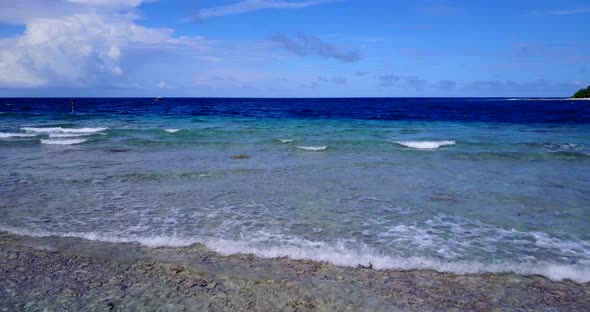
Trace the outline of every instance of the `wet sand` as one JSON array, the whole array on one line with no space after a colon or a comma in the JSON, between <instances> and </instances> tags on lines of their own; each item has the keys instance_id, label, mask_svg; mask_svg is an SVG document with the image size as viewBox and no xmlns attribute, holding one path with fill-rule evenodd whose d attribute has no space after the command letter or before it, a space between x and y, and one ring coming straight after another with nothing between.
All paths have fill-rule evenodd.
<instances>
[{"instance_id":1,"label":"wet sand","mask_svg":"<svg viewBox=\"0 0 590 312\"><path fill-rule=\"evenodd\" d=\"M590 305L590 283L581 284L570 281L555 282L540 276L522 276L511 274L456 275L424 270L397 271L362 268L345 268L323 263L286 259L261 259L251 255L220 256L201 245L179 248L147 248L137 244L105 243L73 238L34 238L0 233L0 311L398 311L472 310L483 311L505 310L520 311L586 311Z\"/></svg>"}]
</instances>

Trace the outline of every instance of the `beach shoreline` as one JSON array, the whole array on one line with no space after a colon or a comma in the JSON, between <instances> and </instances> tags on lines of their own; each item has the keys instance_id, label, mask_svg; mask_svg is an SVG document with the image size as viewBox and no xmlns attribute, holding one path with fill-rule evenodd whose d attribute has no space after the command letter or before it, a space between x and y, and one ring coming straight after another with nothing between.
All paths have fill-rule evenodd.
<instances>
[{"instance_id":1,"label":"beach shoreline","mask_svg":"<svg viewBox=\"0 0 590 312\"><path fill-rule=\"evenodd\" d=\"M376 311L407 310L424 311L453 309L468 310L513 310L524 309L547 310L581 310L590 305L590 283L577 283L567 280L556 282L541 276L524 276L513 274L457 275L426 270L403 271L340 267L325 263L284 258L265 259L245 254L222 256L199 244L177 248L150 248L133 243L108 243L75 238L48 237L36 238L0 232L0 311L30 311L43 309L54 310L121 311L147 310L228 311L326 311Z\"/></svg>"},{"instance_id":2,"label":"beach shoreline","mask_svg":"<svg viewBox=\"0 0 590 312\"><path fill-rule=\"evenodd\" d=\"M590 98L573 98L569 97L571 98L517 98L517 100L540 101L590 101Z\"/></svg>"}]
</instances>

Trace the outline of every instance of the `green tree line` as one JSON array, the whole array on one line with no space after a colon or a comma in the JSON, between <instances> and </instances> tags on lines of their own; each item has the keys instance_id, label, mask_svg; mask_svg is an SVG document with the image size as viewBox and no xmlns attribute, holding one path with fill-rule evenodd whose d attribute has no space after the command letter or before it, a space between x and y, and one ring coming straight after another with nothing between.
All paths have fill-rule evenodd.
<instances>
[{"instance_id":1,"label":"green tree line","mask_svg":"<svg viewBox=\"0 0 590 312\"><path fill-rule=\"evenodd\" d=\"M590 86L586 87L588 88L582 89L581 89L575 93L572 97L573 98L590 98Z\"/></svg>"}]
</instances>

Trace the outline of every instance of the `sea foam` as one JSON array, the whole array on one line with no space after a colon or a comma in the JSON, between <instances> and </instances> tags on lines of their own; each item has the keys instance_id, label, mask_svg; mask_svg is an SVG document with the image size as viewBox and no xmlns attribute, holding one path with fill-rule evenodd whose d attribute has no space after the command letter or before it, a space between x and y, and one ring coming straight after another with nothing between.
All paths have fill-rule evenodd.
<instances>
[{"instance_id":1,"label":"sea foam","mask_svg":"<svg viewBox=\"0 0 590 312\"><path fill-rule=\"evenodd\" d=\"M176 129L173 128L169 129L164 129L165 132L171 133L175 133L181 130L182 129Z\"/></svg>"},{"instance_id":2,"label":"sea foam","mask_svg":"<svg viewBox=\"0 0 590 312\"><path fill-rule=\"evenodd\" d=\"M478 261L458 260L446 260L438 258L417 256L403 257L383 255L367 247L356 250L347 249L343 243L314 242L302 239L290 239L286 244L279 246L260 246L244 241L234 241L218 238L188 238L172 236L145 236L109 234L97 232L79 232L57 233L46 231L32 231L14 227L0 226L0 231L10 232L14 234L35 237L45 237L54 236L79 238L96 241L119 243L137 243L149 247L182 247L200 243L212 250L224 256L236 254L253 254L261 258L278 258L287 257L297 260L309 260L326 262L339 266L347 267L368 266L378 270L407 270L424 269L461 275L470 274L501 273L513 273L523 275L541 275L555 281L568 279L578 283L585 283L590 282L590 269L587 265L554 263L545 261L529 262L493 261L486 264Z\"/></svg>"},{"instance_id":3,"label":"sea foam","mask_svg":"<svg viewBox=\"0 0 590 312\"><path fill-rule=\"evenodd\" d=\"M574 143L543 143L543 147L549 150L560 151L574 151L579 150L584 148L584 144Z\"/></svg>"},{"instance_id":4,"label":"sea foam","mask_svg":"<svg viewBox=\"0 0 590 312\"><path fill-rule=\"evenodd\" d=\"M290 143L294 141L294 139L279 139L280 142L285 143Z\"/></svg>"},{"instance_id":5,"label":"sea foam","mask_svg":"<svg viewBox=\"0 0 590 312\"><path fill-rule=\"evenodd\" d=\"M51 145L73 145L83 143L87 141L86 139L57 139L59 140L53 139L41 139L41 143Z\"/></svg>"},{"instance_id":6,"label":"sea foam","mask_svg":"<svg viewBox=\"0 0 590 312\"><path fill-rule=\"evenodd\" d=\"M95 134L96 133L50 133L49 136L49 138L73 138L83 136L87 136Z\"/></svg>"},{"instance_id":7,"label":"sea foam","mask_svg":"<svg viewBox=\"0 0 590 312\"><path fill-rule=\"evenodd\" d=\"M0 133L0 138L21 138L34 137L38 134L16 133Z\"/></svg>"},{"instance_id":8,"label":"sea foam","mask_svg":"<svg viewBox=\"0 0 590 312\"><path fill-rule=\"evenodd\" d=\"M416 149L437 149L442 146L456 145L455 141L451 140L446 140L444 141L398 141L394 142L396 143L403 146Z\"/></svg>"},{"instance_id":9,"label":"sea foam","mask_svg":"<svg viewBox=\"0 0 590 312\"><path fill-rule=\"evenodd\" d=\"M40 133L54 134L59 133L97 133L106 130L107 128L102 127L88 128L90 127L82 128L72 128L52 127L22 127L21 129L27 132Z\"/></svg>"},{"instance_id":10,"label":"sea foam","mask_svg":"<svg viewBox=\"0 0 590 312\"><path fill-rule=\"evenodd\" d=\"M327 146L295 146L296 148L309 151L323 151L327 149Z\"/></svg>"}]
</instances>

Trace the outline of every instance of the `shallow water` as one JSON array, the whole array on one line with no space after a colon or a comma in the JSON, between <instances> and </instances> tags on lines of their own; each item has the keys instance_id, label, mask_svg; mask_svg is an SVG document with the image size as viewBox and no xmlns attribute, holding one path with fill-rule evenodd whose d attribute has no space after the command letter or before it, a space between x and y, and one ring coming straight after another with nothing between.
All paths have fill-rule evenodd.
<instances>
[{"instance_id":1,"label":"shallow water","mask_svg":"<svg viewBox=\"0 0 590 312\"><path fill-rule=\"evenodd\" d=\"M223 254L247 252L263 257L288 257L327 261L340 265L363 265L396 269L425 268L458 273L504 272L539 274L555 279L569 278L579 282L590 282L590 110L581 103L562 101L507 101L499 99L379 99L329 100L260 100L166 99L163 104L154 104L144 99L82 99L75 115L68 114L69 99L1 99L0 112L0 230L35 236L60 235L108 241L136 241L149 246L182 246L200 242Z\"/></svg>"}]
</instances>

